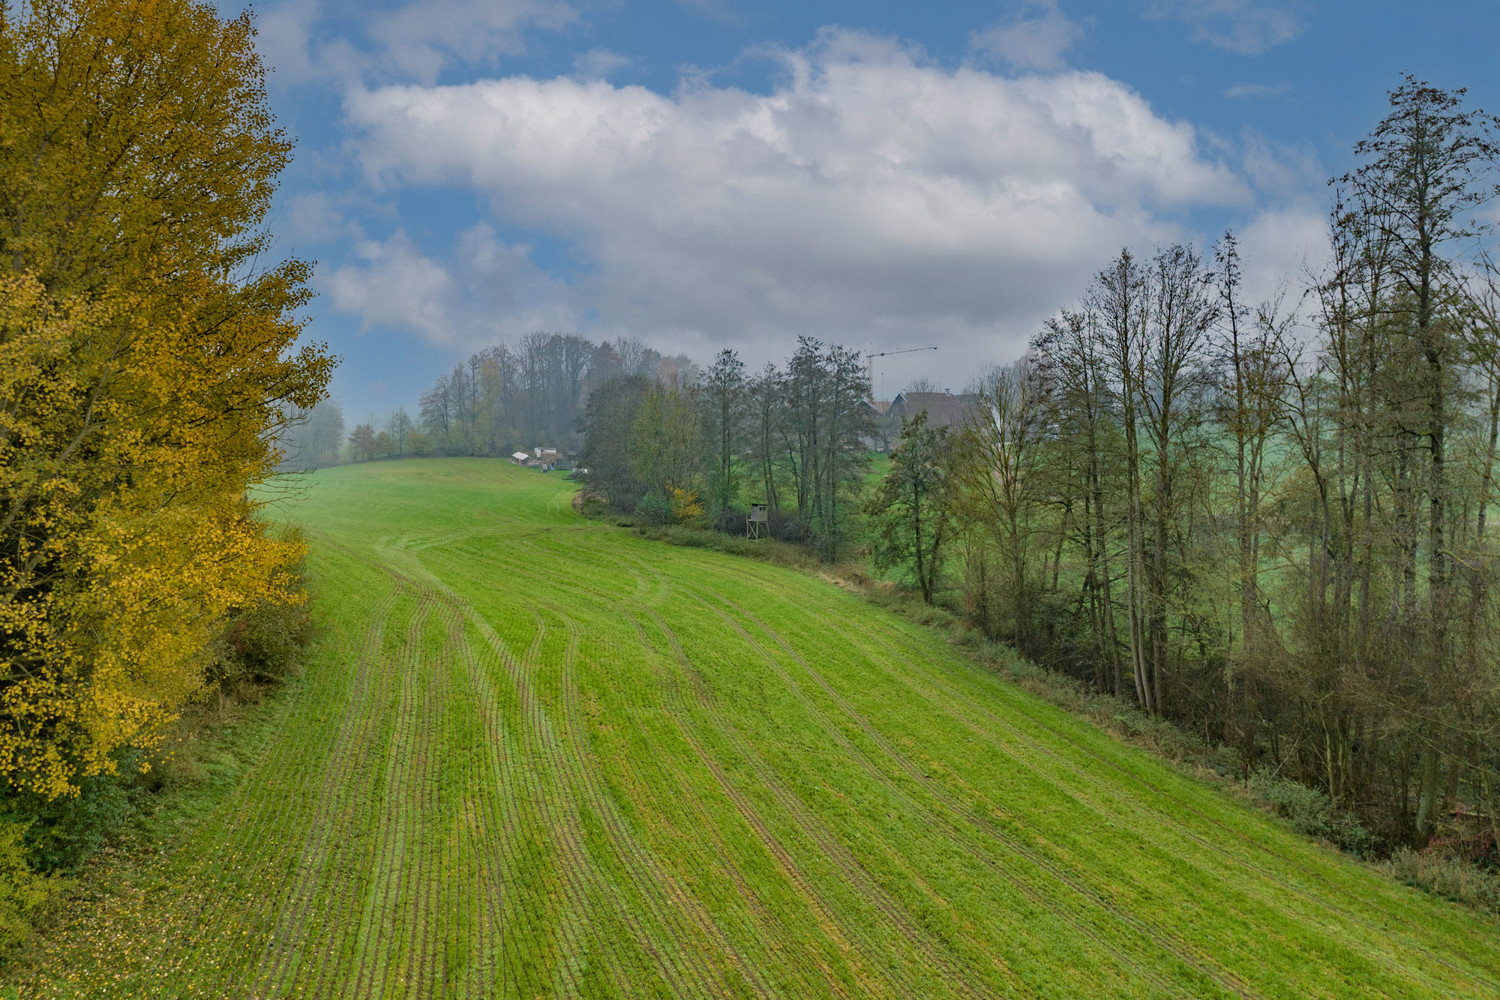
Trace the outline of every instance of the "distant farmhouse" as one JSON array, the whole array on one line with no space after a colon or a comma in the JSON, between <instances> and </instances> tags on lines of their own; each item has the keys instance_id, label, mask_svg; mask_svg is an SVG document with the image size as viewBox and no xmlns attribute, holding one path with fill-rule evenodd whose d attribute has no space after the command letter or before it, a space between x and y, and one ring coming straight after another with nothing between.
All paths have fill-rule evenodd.
<instances>
[{"instance_id":1,"label":"distant farmhouse","mask_svg":"<svg viewBox=\"0 0 1500 1000\"><path fill-rule=\"evenodd\" d=\"M566 471L573 470L577 452L569 452L565 455L555 448L537 446L531 452L519 451L512 454L511 458L513 463L520 466L539 469L543 471Z\"/></svg>"},{"instance_id":2,"label":"distant farmhouse","mask_svg":"<svg viewBox=\"0 0 1500 1000\"><path fill-rule=\"evenodd\" d=\"M902 392L890 401L868 401L865 405L873 410L876 416L874 438L869 443L875 450L888 451L898 443L903 421L911 419L924 410L928 415L928 426L941 427L962 424L967 409L980 398L974 393L955 394L945 392Z\"/></svg>"},{"instance_id":3,"label":"distant farmhouse","mask_svg":"<svg viewBox=\"0 0 1500 1000\"><path fill-rule=\"evenodd\" d=\"M929 427L940 427L962 423L967 408L978 400L979 396L973 393L955 394L946 392L915 392L898 394L887 409L886 416L899 429L902 420L910 420L922 411L927 411Z\"/></svg>"}]
</instances>

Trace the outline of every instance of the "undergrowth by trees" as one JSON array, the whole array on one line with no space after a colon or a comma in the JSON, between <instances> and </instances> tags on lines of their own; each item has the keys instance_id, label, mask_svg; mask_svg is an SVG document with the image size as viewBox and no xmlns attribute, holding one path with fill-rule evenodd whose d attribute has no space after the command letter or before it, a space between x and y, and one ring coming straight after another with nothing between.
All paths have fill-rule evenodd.
<instances>
[{"instance_id":1,"label":"undergrowth by trees","mask_svg":"<svg viewBox=\"0 0 1500 1000\"><path fill-rule=\"evenodd\" d=\"M299 345L309 266L297 259L266 266L270 237L262 224L292 145L270 116L249 14L224 21L211 5L178 0L35 0L22 10L0 7L0 775L0 807L34 845L47 836L50 802L65 811L130 766L141 767L180 708L204 688L221 636L253 609L297 606L301 541L267 531L249 490L271 474L278 457L270 443L286 412L316 404L334 364L320 345ZM14 879L0 895L0 924L13 927L34 895ZM15 870L10 829L0 824L0 876Z\"/></svg>"}]
</instances>

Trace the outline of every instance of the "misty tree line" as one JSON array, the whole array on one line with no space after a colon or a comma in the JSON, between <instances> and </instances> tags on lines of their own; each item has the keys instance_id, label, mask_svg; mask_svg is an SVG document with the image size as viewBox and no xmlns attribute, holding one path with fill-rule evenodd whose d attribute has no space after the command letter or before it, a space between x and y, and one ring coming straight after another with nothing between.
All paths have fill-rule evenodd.
<instances>
[{"instance_id":1,"label":"misty tree line","mask_svg":"<svg viewBox=\"0 0 1500 1000\"><path fill-rule=\"evenodd\" d=\"M310 411L296 415L283 443L285 467L302 468L407 456L441 455L502 456L540 446L573 451L580 441L578 422L589 393L618 375L692 381L697 367L684 355L667 357L634 337L596 343L578 335L539 332L477 352L438 379L421 397L415 417L399 406L383 419L361 422L345 435L345 421L338 403L328 399Z\"/></svg>"},{"instance_id":2,"label":"misty tree line","mask_svg":"<svg viewBox=\"0 0 1500 1000\"><path fill-rule=\"evenodd\" d=\"M1391 112L1356 150L1359 167L1335 181L1330 224L1331 263L1296 302L1245 303L1238 247L1228 233L1207 261L1190 247L1170 246L1147 258L1124 251L1095 277L1083 298L1049 322L1021 363L991 373L963 427L951 434L910 424L882 490L877 551L907 567L931 598L930 578L948 569L972 623L1038 660L1237 748L1245 769L1267 768L1317 787L1356 812L1384 849L1445 838L1450 848L1493 859L1500 786L1500 609L1496 601L1495 462L1500 426L1500 287L1480 209L1496 197L1497 119L1462 107L1462 96L1409 79L1391 94Z\"/></svg>"},{"instance_id":3,"label":"misty tree line","mask_svg":"<svg viewBox=\"0 0 1500 1000\"><path fill-rule=\"evenodd\" d=\"M723 350L697 379L664 379L625 374L609 380L590 396L583 421L584 442L579 461L591 491L620 512L636 512L661 523L701 518L726 531L743 533L749 504L767 504L771 533L780 539L810 543L828 559L844 554L856 535L859 506L870 460L868 447L875 415L869 404L869 381L858 352L803 336L783 368L772 364L752 374L733 350Z\"/></svg>"}]
</instances>

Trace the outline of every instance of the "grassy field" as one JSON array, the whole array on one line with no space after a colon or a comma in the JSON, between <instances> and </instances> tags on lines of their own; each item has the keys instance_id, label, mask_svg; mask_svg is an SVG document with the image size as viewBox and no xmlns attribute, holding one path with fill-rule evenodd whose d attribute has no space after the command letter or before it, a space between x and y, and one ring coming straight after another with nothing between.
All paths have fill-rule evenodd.
<instances>
[{"instance_id":1,"label":"grassy field","mask_svg":"<svg viewBox=\"0 0 1500 1000\"><path fill-rule=\"evenodd\" d=\"M20 996L301 997L1500 997L1500 937L1494 924L1384 880L1003 683L913 625L811 576L721 554L657 544L574 515L566 481L486 460L422 460L323 470L285 514L307 526L323 635L310 665L244 729L244 772L155 862L81 909L22 982Z\"/></svg>"}]
</instances>

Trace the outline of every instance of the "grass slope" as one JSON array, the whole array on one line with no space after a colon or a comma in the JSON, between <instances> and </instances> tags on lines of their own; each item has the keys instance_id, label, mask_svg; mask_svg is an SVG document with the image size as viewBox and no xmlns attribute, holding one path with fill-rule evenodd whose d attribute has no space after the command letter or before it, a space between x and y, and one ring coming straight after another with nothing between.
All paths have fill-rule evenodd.
<instances>
[{"instance_id":1,"label":"grass slope","mask_svg":"<svg viewBox=\"0 0 1500 1000\"><path fill-rule=\"evenodd\" d=\"M309 669L272 703L247 774L146 873L54 937L21 996L390 997L1472 997L1500 995L1500 957L1493 924L1377 877L998 680L911 625L804 574L712 553L661 545L576 517L563 480L479 459L368 464L320 472L292 512L313 538L312 575L325 633Z\"/></svg>"}]
</instances>

